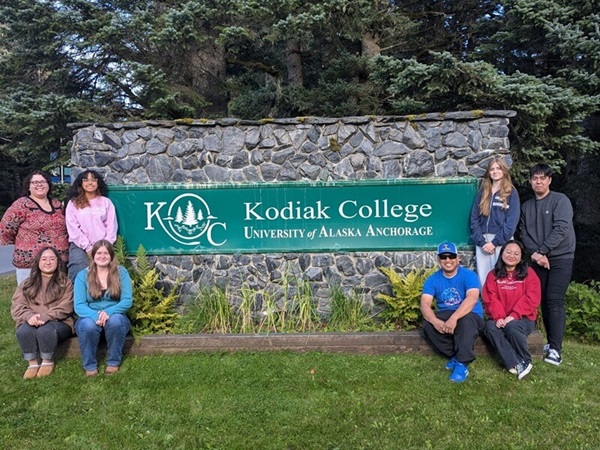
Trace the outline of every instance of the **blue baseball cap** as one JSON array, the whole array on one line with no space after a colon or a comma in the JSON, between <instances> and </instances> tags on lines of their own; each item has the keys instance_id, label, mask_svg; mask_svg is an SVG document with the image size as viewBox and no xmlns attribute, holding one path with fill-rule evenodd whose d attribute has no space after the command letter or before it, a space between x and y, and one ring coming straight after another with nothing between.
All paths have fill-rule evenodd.
<instances>
[{"instance_id":1,"label":"blue baseball cap","mask_svg":"<svg viewBox=\"0 0 600 450\"><path fill-rule=\"evenodd\" d=\"M457 249L455 244L449 241L444 241L438 246L438 250L437 252L438 256L442 254L452 254L457 255Z\"/></svg>"}]
</instances>

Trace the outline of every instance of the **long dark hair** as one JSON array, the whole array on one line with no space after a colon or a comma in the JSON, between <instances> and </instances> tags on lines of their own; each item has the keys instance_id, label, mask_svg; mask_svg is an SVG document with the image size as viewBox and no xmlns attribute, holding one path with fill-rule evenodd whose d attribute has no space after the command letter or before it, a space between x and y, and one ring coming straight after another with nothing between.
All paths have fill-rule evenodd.
<instances>
[{"instance_id":1,"label":"long dark hair","mask_svg":"<svg viewBox=\"0 0 600 450\"><path fill-rule=\"evenodd\" d=\"M22 189L22 196L30 196L30 186L31 180L34 175L40 175L45 179L48 184L49 189L47 195L48 199L50 199L53 188L53 184L50 175L44 171L36 170L31 173L24 179Z\"/></svg>"},{"instance_id":2,"label":"long dark hair","mask_svg":"<svg viewBox=\"0 0 600 450\"><path fill-rule=\"evenodd\" d=\"M39 266L42 255L46 250L50 250L57 259L57 267L52 275L46 288L46 292L49 299L53 301L57 300L62 296L69 281L67 274L66 266L59 253L55 248L47 246L41 249L34 259L29 278L24 281L23 288L24 297L29 301L34 301L39 294L42 287L42 273Z\"/></svg>"},{"instance_id":3,"label":"long dark hair","mask_svg":"<svg viewBox=\"0 0 600 450\"><path fill-rule=\"evenodd\" d=\"M108 190L107 186L101 175L94 170L88 169L78 175L74 182L69 188L66 195L65 206L71 199L75 207L79 209L89 206L89 202L85 194L85 192L82 186L84 180L90 175L97 179L97 193L102 196L107 196Z\"/></svg>"},{"instance_id":4,"label":"long dark hair","mask_svg":"<svg viewBox=\"0 0 600 450\"><path fill-rule=\"evenodd\" d=\"M102 295L102 289L98 277L97 266L94 260L95 255L101 247L105 247L109 253L111 261L108 267L109 271L107 279L107 290L110 294L111 299L116 300L120 298L121 292L121 284L119 276L119 271L116 257L113 246L108 240L99 240L92 246L91 255L92 256L87 275L88 289L90 296L94 299L99 299Z\"/></svg>"},{"instance_id":5,"label":"long dark hair","mask_svg":"<svg viewBox=\"0 0 600 450\"><path fill-rule=\"evenodd\" d=\"M510 244L514 244L518 246L520 250L521 254L521 261L516 265L515 270L516 279L521 280L527 278L527 272L529 265L525 258L523 245L518 241L514 240L510 240L502 246L500 251L500 255L495 265L494 269L494 273L498 279L508 277L508 272L506 266L502 258L502 256L506 248Z\"/></svg>"}]
</instances>

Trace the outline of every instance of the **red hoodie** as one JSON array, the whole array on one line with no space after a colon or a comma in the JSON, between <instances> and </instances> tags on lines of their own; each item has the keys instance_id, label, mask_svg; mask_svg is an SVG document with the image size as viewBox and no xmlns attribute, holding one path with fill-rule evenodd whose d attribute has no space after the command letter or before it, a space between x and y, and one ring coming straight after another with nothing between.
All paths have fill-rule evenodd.
<instances>
[{"instance_id":1,"label":"red hoodie","mask_svg":"<svg viewBox=\"0 0 600 450\"><path fill-rule=\"evenodd\" d=\"M523 280L518 280L515 276L514 272L508 272L507 277L498 279L493 271L489 272L484 285L482 294L484 307L486 313L489 319L496 321L511 316L516 320L524 318L535 321L537 316L537 309L541 300L541 287L539 278L530 266L527 270L527 275Z\"/></svg>"}]
</instances>

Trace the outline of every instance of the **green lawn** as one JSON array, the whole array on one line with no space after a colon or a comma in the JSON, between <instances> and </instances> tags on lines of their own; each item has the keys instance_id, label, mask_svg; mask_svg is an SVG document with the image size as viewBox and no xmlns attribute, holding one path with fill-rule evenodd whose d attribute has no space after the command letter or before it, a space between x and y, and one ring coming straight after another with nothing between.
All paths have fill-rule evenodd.
<instances>
[{"instance_id":1,"label":"green lawn","mask_svg":"<svg viewBox=\"0 0 600 450\"><path fill-rule=\"evenodd\" d=\"M11 277L0 280L0 375L1 382L0 449L282 449L453 449L464 448L567 449L600 447L600 347L569 342L565 347L563 365L558 368L537 361L530 376L521 382L502 370L491 357L482 357L472 364L470 380L460 386L448 382L443 358L417 355L383 356L363 356L316 353L270 353L204 354L126 358L119 374L86 379L77 359L58 360L56 372L46 379L22 381L25 364L21 359L9 311L14 282Z\"/></svg>"}]
</instances>

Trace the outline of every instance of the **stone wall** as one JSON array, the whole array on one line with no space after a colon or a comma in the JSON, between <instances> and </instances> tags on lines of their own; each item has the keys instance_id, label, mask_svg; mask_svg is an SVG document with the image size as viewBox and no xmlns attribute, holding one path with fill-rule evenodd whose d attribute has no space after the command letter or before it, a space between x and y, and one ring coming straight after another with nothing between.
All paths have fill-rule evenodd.
<instances>
[{"instance_id":1,"label":"stone wall","mask_svg":"<svg viewBox=\"0 0 600 450\"><path fill-rule=\"evenodd\" d=\"M470 176L481 177L492 156L500 155L510 164L508 119L516 114L512 111L474 111L424 114L418 116L272 119L249 121L234 119L127 122L104 124L72 124L75 133L72 151L72 178L88 167L104 174L107 184L186 183L250 183L315 180L319 181ZM214 284L228 288L235 299L243 286L280 295L284 284L293 292L296 280L308 280L321 310L326 311L331 286L340 285L346 290L359 290L369 302L380 292L390 292L390 286L377 267L390 266L403 270L436 264L434 252L348 252L344 253L303 253L163 256L151 258L164 275L167 286L179 277L183 277L182 293L188 297L201 287ZM468 250L461 255L465 265L472 265L473 253Z\"/></svg>"}]
</instances>

